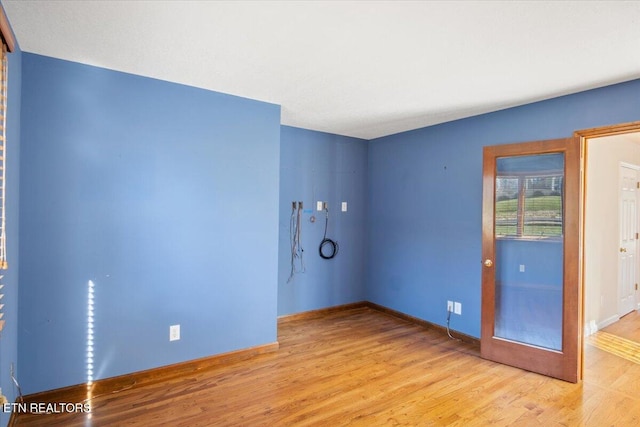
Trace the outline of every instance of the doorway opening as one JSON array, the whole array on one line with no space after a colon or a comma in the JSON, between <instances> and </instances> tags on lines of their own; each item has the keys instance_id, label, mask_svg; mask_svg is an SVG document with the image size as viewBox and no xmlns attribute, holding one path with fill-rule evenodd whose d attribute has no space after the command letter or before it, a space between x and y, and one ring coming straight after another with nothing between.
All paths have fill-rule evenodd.
<instances>
[{"instance_id":1,"label":"doorway opening","mask_svg":"<svg viewBox=\"0 0 640 427\"><path fill-rule=\"evenodd\" d=\"M631 185L636 186L640 178L640 128L636 132L590 137L584 140L585 153L584 184L583 258L584 262L583 274L584 294L584 330L586 337L614 323L626 314L639 308L635 286L638 282L640 269L638 253L638 214L637 188L627 189ZM625 193L635 195L635 201L628 197L624 198Z\"/></svg>"},{"instance_id":2,"label":"doorway opening","mask_svg":"<svg viewBox=\"0 0 640 427\"><path fill-rule=\"evenodd\" d=\"M640 203L637 199L640 195L637 183L640 179L640 121L614 126L577 131L574 135L582 137L583 159L583 187L582 240L583 328L584 334L583 365L587 378L593 380L588 372L604 358L609 357L628 359L629 349L634 346L640 349L640 337L637 332L640 321L640 302L636 285L640 280L640 263L639 259L640 241L635 233L640 232ZM628 180L635 181L635 201L624 201L625 176L633 176Z\"/></svg>"}]
</instances>

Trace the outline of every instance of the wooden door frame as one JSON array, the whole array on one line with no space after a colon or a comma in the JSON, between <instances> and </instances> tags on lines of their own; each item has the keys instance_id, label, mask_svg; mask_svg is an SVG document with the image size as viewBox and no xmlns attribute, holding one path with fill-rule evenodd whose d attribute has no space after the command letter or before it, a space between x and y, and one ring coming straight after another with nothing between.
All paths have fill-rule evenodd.
<instances>
[{"instance_id":1,"label":"wooden door frame","mask_svg":"<svg viewBox=\"0 0 640 427\"><path fill-rule=\"evenodd\" d=\"M574 131L574 136L581 139L580 145L581 155L580 200L580 227L579 252L580 264L579 281L578 279L580 297L582 306L580 311L581 315L579 319L579 339L582 340L584 333L584 322L582 315L585 309L585 295L584 288L585 266L585 246L586 224L585 220L586 216L586 193L588 182L586 181L587 171L588 145L586 140L594 138L640 132L640 121L636 121L619 124L578 130ZM580 358L579 363L580 369L580 380L584 375L584 353L583 344L579 346Z\"/></svg>"}]
</instances>

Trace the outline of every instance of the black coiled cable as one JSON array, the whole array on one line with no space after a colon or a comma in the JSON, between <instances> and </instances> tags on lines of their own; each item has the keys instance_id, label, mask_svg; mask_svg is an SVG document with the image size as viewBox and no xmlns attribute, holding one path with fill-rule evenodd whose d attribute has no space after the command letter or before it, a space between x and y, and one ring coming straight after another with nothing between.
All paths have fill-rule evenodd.
<instances>
[{"instance_id":1,"label":"black coiled cable","mask_svg":"<svg viewBox=\"0 0 640 427\"><path fill-rule=\"evenodd\" d=\"M334 258L337 254L339 249L338 243L335 241L326 237L328 225L328 216L329 218L328 208L325 208L326 215L325 222L325 229L323 239L320 244L319 249L319 254L321 258L326 259L330 259ZM324 248L326 247L330 247L330 251L327 253L325 253Z\"/></svg>"}]
</instances>

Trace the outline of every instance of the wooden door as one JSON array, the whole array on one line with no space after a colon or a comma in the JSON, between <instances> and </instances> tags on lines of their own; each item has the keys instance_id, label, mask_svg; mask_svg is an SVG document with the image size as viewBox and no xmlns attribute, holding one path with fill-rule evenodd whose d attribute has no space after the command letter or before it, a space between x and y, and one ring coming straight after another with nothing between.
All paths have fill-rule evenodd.
<instances>
[{"instance_id":1,"label":"wooden door","mask_svg":"<svg viewBox=\"0 0 640 427\"><path fill-rule=\"evenodd\" d=\"M564 139L485 147L483 169L482 300L481 353L483 358L576 383L581 377L580 328L581 302L579 278L580 265L579 254L580 222L579 213L580 191L580 138Z\"/></svg>"}]
</instances>

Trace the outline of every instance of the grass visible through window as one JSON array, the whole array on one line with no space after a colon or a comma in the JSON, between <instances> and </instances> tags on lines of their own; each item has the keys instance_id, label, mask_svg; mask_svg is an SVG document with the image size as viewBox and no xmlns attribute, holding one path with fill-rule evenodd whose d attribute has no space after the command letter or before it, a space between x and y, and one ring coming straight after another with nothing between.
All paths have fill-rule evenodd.
<instances>
[{"instance_id":1,"label":"grass visible through window","mask_svg":"<svg viewBox=\"0 0 640 427\"><path fill-rule=\"evenodd\" d=\"M504 190L497 193L497 201L495 205L495 235L500 236L527 237L560 237L563 233L562 214L563 210L560 184L556 183L562 178L557 177L528 177L516 178L512 177L498 178L498 181L504 180L498 188ZM520 178L525 180L523 189L525 193L523 211L519 216L518 206L520 201L518 196L519 192L514 189ZM522 221L521 227L522 231L518 232L518 221Z\"/></svg>"}]
</instances>

